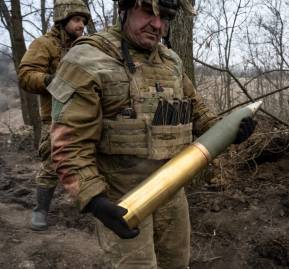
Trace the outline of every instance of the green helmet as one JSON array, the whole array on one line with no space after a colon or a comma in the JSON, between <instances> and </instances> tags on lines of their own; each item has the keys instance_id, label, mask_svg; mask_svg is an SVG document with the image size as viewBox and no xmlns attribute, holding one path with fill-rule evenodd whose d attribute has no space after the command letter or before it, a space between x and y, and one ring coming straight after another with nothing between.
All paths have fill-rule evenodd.
<instances>
[{"instance_id":1,"label":"green helmet","mask_svg":"<svg viewBox=\"0 0 289 269\"><path fill-rule=\"evenodd\" d=\"M174 17L180 8L183 10L186 15L195 15L195 12L193 7L190 1L188 0L113 0L118 2L120 11L121 10L126 10L136 5L136 4L140 6L143 3L147 3L152 5L153 11L155 15L159 15L160 13L164 13L172 17Z\"/></svg>"},{"instance_id":2,"label":"green helmet","mask_svg":"<svg viewBox=\"0 0 289 269\"><path fill-rule=\"evenodd\" d=\"M58 23L66 20L73 16L79 15L85 17L86 19L86 24L87 24L91 17L90 13L87 7L82 0L55 0L54 8L54 12L53 19L54 23Z\"/></svg>"}]
</instances>

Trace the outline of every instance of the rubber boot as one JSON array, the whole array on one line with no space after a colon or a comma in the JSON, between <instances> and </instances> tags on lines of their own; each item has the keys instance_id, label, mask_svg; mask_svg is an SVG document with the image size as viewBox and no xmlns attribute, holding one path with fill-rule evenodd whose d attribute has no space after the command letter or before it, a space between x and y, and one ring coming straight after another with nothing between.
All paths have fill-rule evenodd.
<instances>
[{"instance_id":1,"label":"rubber boot","mask_svg":"<svg viewBox=\"0 0 289 269\"><path fill-rule=\"evenodd\" d=\"M55 188L49 188L37 187L36 193L37 205L33 210L32 212L31 225L31 229L37 231L43 231L48 229L47 216L50 205L53 195Z\"/></svg>"}]
</instances>

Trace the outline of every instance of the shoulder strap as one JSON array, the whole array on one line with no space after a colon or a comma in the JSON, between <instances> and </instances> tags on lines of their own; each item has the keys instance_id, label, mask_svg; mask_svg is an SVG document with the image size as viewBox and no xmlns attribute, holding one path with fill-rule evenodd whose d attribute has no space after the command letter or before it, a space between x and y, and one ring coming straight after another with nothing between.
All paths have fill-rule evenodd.
<instances>
[{"instance_id":1,"label":"shoulder strap","mask_svg":"<svg viewBox=\"0 0 289 269\"><path fill-rule=\"evenodd\" d=\"M121 49L121 41L111 33L103 31L103 32L93 34L93 35L82 37L77 40L73 45L88 44L96 47L108 55L112 57L117 59L122 60Z\"/></svg>"}]
</instances>

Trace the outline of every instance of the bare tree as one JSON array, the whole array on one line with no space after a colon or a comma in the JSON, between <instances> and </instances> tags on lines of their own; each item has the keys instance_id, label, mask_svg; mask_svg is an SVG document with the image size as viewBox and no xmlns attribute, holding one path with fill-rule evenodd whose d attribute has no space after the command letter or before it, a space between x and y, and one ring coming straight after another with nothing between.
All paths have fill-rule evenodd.
<instances>
[{"instance_id":1,"label":"bare tree","mask_svg":"<svg viewBox=\"0 0 289 269\"><path fill-rule=\"evenodd\" d=\"M41 26L42 26L41 29L42 34L45 34L47 31L49 26L49 22L51 15L51 11L49 15L50 16L46 16L47 9L46 4L46 0L40 0L40 10Z\"/></svg>"},{"instance_id":2,"label":"bare tree","mask_svg":"<svg viewBox=\"0 0 289 269\"><path fill-rule=\"evenodd\" d=\"M265 75L258 77L258 86L262 86L261 88L262 94L284 87L288 82L289 56L288 50L289 48L288 43L289 39L288 35L285 16L287 14L282 12L285 7L289 5L289 1L279 0L270 1L268 0L264 0L263 13L257 13L251 24L254 25L260 34L257 36L253 34L248 30L247 33L247 40L250 56L249 61L255 68L257 73L261 74L265 73ZM267 100L267 105L272 107L275 113L276 113L282 118L286 119L289 115L288 106L288 102L286 102L286 93L283 91ZM260 82L261 78L266 81ZM273 72L267 72L271 70L276 70Z\"/></svg>"},{"instance_id":3,"label":"bare tree","mask_svg":"<svg viewBox=\"0 0 289 269\"><path fill-rule=\"evenodd\" d=\"M199 63L206 64L202 67L197 64L197 85L210 97L212 102L217 105L217 111L229 111L230 107L235 107L240 103L244 103L248 99L263 98L266 104L267 112L284 124L284 120L288 121L289 110L288 101L289 97L288 90L289 81L288 76L289 27L287 19L289 0L267 0L263 1L247 0L217 0L213 3L206 1L198 1L198 9L199 15L196 19L196 31L194 35L194 56Z\"/></svg>"},{"instance_id":4,"label":"bare tree","mask_svg":"<svg viewBox=\"0 0 289 269\"><path fill-rule=\"evenodd\" d=\"M10 12L4 0L0 0L0 11L1 19L6 28L9 33L10 38L11 42L11 47L13 60L16 72L18 73L18 67L20 63L22 58L26 51L25 41L24 38L22 20L20 3L19 0L11 0L11 10ZM25 124L32 125L36 134L35 139L36 144L38 143L39 127L39 114L36 96L27 93L20 88L19 87L20 93L22 113L23 119Z\"/></svg>"},{"instance_id":5,"label":"bare tree","mask_svg":"<svg viewBox=\"0 0 289 269\"><path fill-rule=\"evenodd\" d=\"M216 45L216 52L218 56L218 63L221 68L228 70L232 68L232 51L238 30L242 27L247 18L245 12L251 0L218 0L217 3L211 4L212 5L207 15L211 22L208 31L210 38L208 46ZM222 85L220 95L218 99L222 100L219 104L220 110L231 107L233 103L234 97L232 81L231 77L226 73L221 73L219 74L221 85Z\"/></svg>"}]
</instances>

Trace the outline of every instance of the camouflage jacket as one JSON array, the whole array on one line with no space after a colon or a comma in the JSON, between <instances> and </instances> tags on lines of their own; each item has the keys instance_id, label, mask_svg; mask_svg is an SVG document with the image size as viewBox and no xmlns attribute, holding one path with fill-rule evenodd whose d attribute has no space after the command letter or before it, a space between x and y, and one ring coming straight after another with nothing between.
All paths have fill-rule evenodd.
<instances>
[{"instance_id":1,"label":"camouflage jacket","mask_svg":"<svg viewBox=\"0 0 289 269\"><path fill-rule=\"evenodd\" d=\"M107 190L105 177L100 174L96 164L97 152L103 152L99 146L105 139L103 129L108 121L115 124L119 113L122 109L132 104L140 114L149 115L143 111L152 107L149 102L155 94L153 92L156 78L168 88L168 92L174 97L174 90L181 96L189 97L191 101L191 117L194 128L190 130L196 135L200 135L210 127L216 120L216 116L210 112L196 92L191 82L184 73L181 60L174 52L159 44L155 50L151 52L137 49L131 45L130 52L138 70L135 75L129 74L124 64L120 48L121 35L118 28L114 27L107 32L98 33L90 37L84 37L78 40L75 45L64 58L57 72L56 77L48 87L48 91L53 95L52 116L52 129L51 133L52 145L52 158L56 166L56 171L65 188L77 202L81 211L92 197ZM137 97L132 96L138 92ZM140 103L146 104L139 107ZM121 139L126 139L123 135ZM134 138L138 139L139 135Z\"/></svg>"},{"instance_id":2,"label":"camouflage jacket","mask_svg":"<svg viewBox=\"0 0 289 269\"><path fill-rule=\"evenodd\" d=\"M46 88L44 81L45 77L50 74L55 74L58 65L61 59L71 47L72 42L64 30L61 30L54 25L51 31L33 41L23 57L19 66L19 70L18 74L20 87L26 91L36 94L40 94L40 114L42 120L51 121L51 97Z\"/></svg>"}]
</instances>

